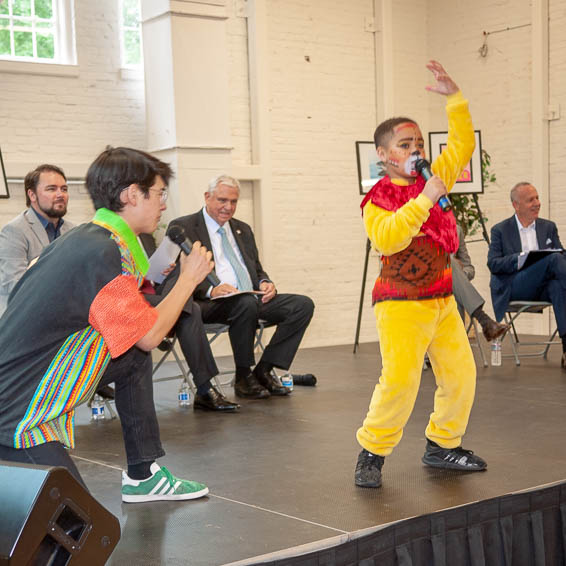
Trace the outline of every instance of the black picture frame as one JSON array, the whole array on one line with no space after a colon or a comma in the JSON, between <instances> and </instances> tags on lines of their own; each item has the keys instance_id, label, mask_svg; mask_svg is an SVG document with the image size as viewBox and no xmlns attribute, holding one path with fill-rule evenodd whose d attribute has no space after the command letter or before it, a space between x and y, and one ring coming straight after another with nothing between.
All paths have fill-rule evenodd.
<instances>
[{"instance_id":1,"label":"black picture frame","mask_svg":"<svg viewBox=\"0 0 566 566\"><path fill-rule=\"evenodd\" d=\"M475 138L476 146L471 159L464 169L461 176L456 182L451 190L451 194L483 194L484 190L481 157L482 152L481 131L475 130ZM429 151L430 161L432 162L439 156L446 144L448 134L447 130L437 132L429 132Z\"/></svg>"},{"instance_id":2,"label":"black picture frame","mask_svg":"<svg viewBox=\"0 0 566 566\"><path fill-rule=\"evenodd\" d=\"M383 175L379 175L379 168L377 164L379 160L376 151L374 141L355 141L359 188L360 195L365 195L375 185Z\"/></svg>"}]
</instances>

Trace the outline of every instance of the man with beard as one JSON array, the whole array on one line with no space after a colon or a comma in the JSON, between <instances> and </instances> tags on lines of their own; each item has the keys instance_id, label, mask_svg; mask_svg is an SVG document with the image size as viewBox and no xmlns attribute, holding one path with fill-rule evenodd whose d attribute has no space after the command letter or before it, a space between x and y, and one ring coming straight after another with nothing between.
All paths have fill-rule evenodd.
<instances>
[{"instance_id":1,"label":"man with beard","mask_svg":"<svg viewBox=\"0 0 566 566\"><path fill-rule=\"evenodd\" d=\"M3 227L0 233L0 315L4 312L11 291L25 272L32 260L38 257L45 247L61 235L73 228L74 224L62 218L67 213L68 189L66 178L62 169L54 165L43 164L27 174L24 183L27 209Z\"/></svg>"}]
</instances>

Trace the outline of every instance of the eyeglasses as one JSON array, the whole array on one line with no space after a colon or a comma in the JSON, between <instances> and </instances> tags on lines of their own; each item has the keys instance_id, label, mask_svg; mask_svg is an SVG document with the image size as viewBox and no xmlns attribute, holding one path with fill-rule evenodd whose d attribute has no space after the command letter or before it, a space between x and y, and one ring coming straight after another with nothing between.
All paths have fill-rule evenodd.
<instances>
[{"instance_id":1,"label":"eyeglasses","mask_svg":"<svg viewBox=\"0 0 566 566\"><path fill-rule=\"evenodd\" d=\"M169 193L168 188L166 187L162 189L154 189L150 188L149 191L156 192L160 195L160 203L163 204L167 201Z\"/></svg>"}]
</instances>

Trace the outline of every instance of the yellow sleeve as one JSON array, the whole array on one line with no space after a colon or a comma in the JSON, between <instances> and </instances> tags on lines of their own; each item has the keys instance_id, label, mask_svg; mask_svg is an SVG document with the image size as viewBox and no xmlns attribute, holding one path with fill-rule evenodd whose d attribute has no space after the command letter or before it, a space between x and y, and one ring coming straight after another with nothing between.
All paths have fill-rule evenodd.
<instances>
[{"instance_id":1,"label":"yellow sleeve","mask_svg":"<svg viewBox=\"0 0 566 566\"><path fill-rule=\"evenodd\" d=\"M447 97L446 106L448 121L448 134L447 145L431 166L433 173L442 179L448 191L450 191L464 168L471 158L475 147L475 135L472 120L468 108L468 102L460 91Z\"/></svg>"},{"instance_id":2,"label":"yellow sleeve","mask_svg":"<svg viewBox=\"0 0 566 566\"><path fill-rule=\"evenodd\" d=\"M411 199L396 211L388 211L375 205L370 200L363 208L363 218L365 229L372 244L381 255L391 255L405 249L418 234L423 223L428 219L429 211L433 204L427 196L421 194L414 199Z\"/></svg>"}]
</instances>

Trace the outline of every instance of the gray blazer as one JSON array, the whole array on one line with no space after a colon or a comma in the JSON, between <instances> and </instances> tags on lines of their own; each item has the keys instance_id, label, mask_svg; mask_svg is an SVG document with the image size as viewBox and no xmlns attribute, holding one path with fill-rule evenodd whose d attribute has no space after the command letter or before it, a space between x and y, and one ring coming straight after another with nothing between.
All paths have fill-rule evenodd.
<instances>
[{"instance_id":1,"label":"gray blazer","mask_svg":"<svg viewBox=\"0 0 566 566\"><path fill-rule=\"evenodd\" d=\"M45 247L49 245L49 241L46 231L34 212L28 208L3 227L0 233L0 317L6 308L8 297L13 288L25 272L31 260L39 256ZM75 226L66 219L61 227L61 234L65 233Z\"/></svg>"},{"instance_id":2,"label":"gray blazer","mask_svg":"<svg viewBox=\"0 0 566 566\"><path fill-rule=\"evenodd\" d=\"M475 269L473 265L465 242L465 238L464 233L461 227L457 224L457 229L459 241L459 247L457 251L454 256L460 263L462 269L470 281L474 278L475 274Z\"/></svg>"}]
</instances>

